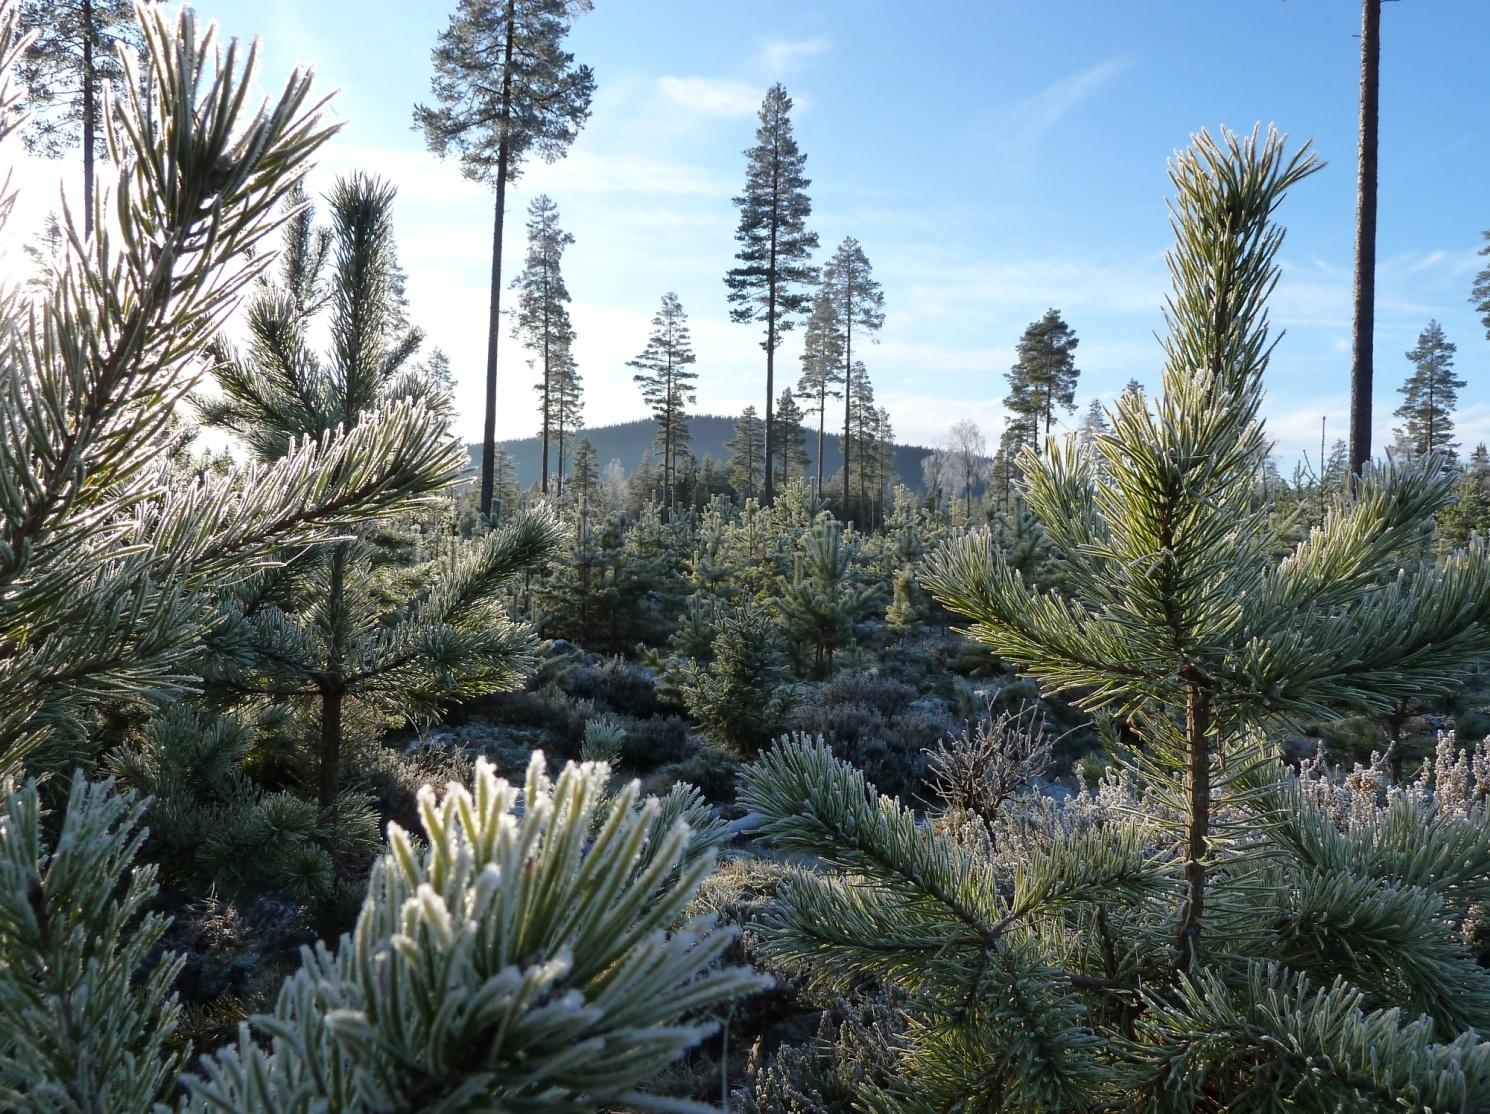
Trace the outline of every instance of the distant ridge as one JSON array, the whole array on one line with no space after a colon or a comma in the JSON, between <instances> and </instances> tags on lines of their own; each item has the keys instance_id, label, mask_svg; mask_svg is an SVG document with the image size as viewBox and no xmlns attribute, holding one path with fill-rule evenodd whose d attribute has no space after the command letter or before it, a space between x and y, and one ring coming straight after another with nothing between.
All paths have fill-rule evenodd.
<instances>
[{"instance_id":1,"label":"distant ridge","mask_svg":"<svg viewBox=\"0 0 1490 1114\"><path fill-rule=\"evenodd\" d=\"M612 460L618 460L628 475L636 470L645 454L652 449L657 427L651 419L638 419L627 422L583 429L575 440L588 439L595 449L598 465L603 471ZM692 438L690 449L701 462L707 454L723 465L731 455L725 445L734 435L735 418L717 415L698 415L689 419ZM501 443L514 460L518 482L525 487L538 481L541 455L541 440L536 436ZM897 444L895 448L895 468L898 482L917 492L923 491L922 462L933 450L924 447ZM825 439L825 478L839 471L842 465L841 438L830 434ZM815 472L816 428L807 437L809 471ZM470 444L469 449L474 466L480 462L480 444ZM566 443L566 467L570 450Z\"/></svg>"}]
</instances>

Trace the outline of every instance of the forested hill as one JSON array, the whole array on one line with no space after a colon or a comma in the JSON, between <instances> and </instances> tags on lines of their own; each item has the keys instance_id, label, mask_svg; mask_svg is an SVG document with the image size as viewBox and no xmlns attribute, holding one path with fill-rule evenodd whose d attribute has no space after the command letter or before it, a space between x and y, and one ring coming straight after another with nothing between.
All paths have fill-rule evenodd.
<instances>
[{"instance_id":1,"label":"forested hill","mask_svg":"<svg viewBox=\"0 0 1490 1114\"><path fill-rule=\"evenodd\" d=\"M635 470L652 446L657 426L651 419L639 419L629 422L584 429L579 436L588 439L595 448L598 465L603 471L612 459L619 460L628 475ZM692 436L691 450L701 462L707 454L723 464L731 455L725 445L733 437L735 418L715 415L699 415L690 420ZM537 481L540 467L541 442L537 436L502 443L514 460L519 483L525 487ZM932 451L922 446L896 445L898 482L916 491L923 491L922 462ZM826 440L825 475L832 475L842 467L841 439L830 434ZM815 471L816 430L807 436L809 469ZM473 464L479 464L481 446L477 443L469 446Z\"/></svg>"}]
</instances>

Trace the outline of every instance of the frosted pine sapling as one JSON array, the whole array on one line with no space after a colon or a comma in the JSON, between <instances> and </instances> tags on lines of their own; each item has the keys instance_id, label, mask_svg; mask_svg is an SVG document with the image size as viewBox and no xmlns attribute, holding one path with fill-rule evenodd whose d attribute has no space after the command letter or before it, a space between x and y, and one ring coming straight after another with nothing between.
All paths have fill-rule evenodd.
<instances>
[{"instance_id":1,"label":"frosted pine sapling","mask_svg":"<svg viewBox=\"0 0 1490 1114\"><path fill-rule=\"evenodd\" d=\"M164 1095L189 1056L189 1048L171 1047L180 1010L171 985L183 964L179 956L154 954L169 921L148 910L158 889L155 866L133 863L145 835L139 825L144 806L138 799L115 792L112 782L89 784L80 772L74 775L60 829L52 845L35 782L5 787L0 800L0 1105L9 1110L138 1114Z\"/></svg>"},{"instance_id":2,"label":"frosted pine sapling","mask_svg":"<svg viewBox=\"0 0 1490 1114\"><path fill-rule=\"evenodd\" d=\"M284 549L321 541L359 523L400 509L459 470L459 459L440 436L443 418L409 402L378 407L359 426L293 445L275 461L179 482L163 461L173 408L207 371L201 358L222 318L273 261L268 252L251 254L284 220L283 205L328 131L319 124L306 75L294 73L280 98L251 115L240 106L255 63L231 44L222 52L188 13L174 27L152 7L141 18L147 52L138 69L131 60L120 109L103 121L119 183L113 191L120 233L85 241L66 211L67 249L44 289L23 302L13 293L0 294L0 590L8 600L0 626L0 771L40 744L75 746L86 740L86 717L99 705L147 705L193 685L202 634L215 621L207 603L213 592L277 561ZM3 20L0 50L8 69L19 54L11 17ZM0 134L18 121L7 111Z\"/></svg>"},{"instance_id":3,"label":"frosted pine sapling","mask_svg":"<svg viewBox=\"0 0 1490 1114\"><path fill-rule=\"evenodd\" d=\"M1490 836L1484 807L1407 795L1359 815L1330 812L1268 756L1266 731L1296 717L1389 707L1407 693L1441 690L1490 654L1490 557L1480 544L1434 565L1419 559L1421 537L1453 483L1437 459L1375 470L1282 560L1252 486L1267 447L1257 415L1269 344L1265 309L1283 233L1270 219L1285 190L1315 168L1308 151L1289 156L1278 138L1200 137L1173 161L1175 246L1163 391L1151 413L1140 395L1126 394L1089 450L1074 437L1023 459L1029 504L1062 559L1063 584L1043 591L1012 570L984 531L952 543L932 558L926 580L940 602L973 620L972 632L1012 663L1089 708L1122 714L1144 737L1118 782L1061 806L1034 798L1010 823L984 837L947 815L924 824L811 739L788 740L746 771L742 798L781 848L821 857L828 869L803 873L788 886L767 931L769 953L832 988L883 980L910 997L890 1086L864 1085L865 1109L903 1114L958 1105L993 1111L1276 1109L1477 1109L1490 1102L1490 1047L1475 1035L1490 1023L1490 982L1459 934L1470 906L1490 889Z\"/></svg>"},{"instance_id":4,"label":"frosted pine sapling","mask_svg":"<svg viewBox=\"0 0 1490 1114\"><path fill-rule=\"evenodd\" d=\"M336 802L349 705L355 701L397 718L427 714L443 699L518 684L531 657L530 632L508 621L498 593L505 580L547 558L557 544L556 525L547 517L529 516L460 549L448 559L429 562L426 586L404 605L391 610L374 593L373 546L360 536L305 552L283 566L244 581L225 600L224 621L211 637L211 681L238 699L315 705L317 799L324 809ZM411 375L408 366L422 337L394 313L392 208L395 194L389 185L357 175L334 185L329 253L318 251L312 224L303 218L289 224L280 282L262 284L248 309L249 343L241 355L220 342L217 378L223 394L201 406L204 419L235 432L262 460L273 461L301 439L322 439L338 428L356 428L376 408L432 394L432 383ZM425 490L437 489L455 479L447 461L459 452L443 429L437 438L446 448L440 468L425 477ZM328 312L331 349L323 358L308 347L317 306ZM319 258L329 274L312 265Z\"/></svg>"},{"instance_id":5,"label":"frosted pine sapling","mask_svg":"<svg viewBox=\"0 0 1490 1114\"><path fill-rule=\"evenodd\" d=\"M190 1097L179 1110L279 1114L295 1096L329 1103L332 1109L593 1111L621 1104L637 1110L678 1110L679 1103L646 1094L645 1083L712 1031L698 1013L768 982L744 969L716 966L733 934L708 920L683 921L683 910L712 866L710 846L718 837L695 793L642 801L635 781L608 798L605 764L570 765L551 783L536 753L521 792L479 760L473 786L421 791L424 845L391 824L388 851L375 866L358 924L335 948L307 949L300 972L286 980L273 1013L253 1022L269 1040L267 1048L244 1034L185 1080Z\"/></svg>"}]
</instances>

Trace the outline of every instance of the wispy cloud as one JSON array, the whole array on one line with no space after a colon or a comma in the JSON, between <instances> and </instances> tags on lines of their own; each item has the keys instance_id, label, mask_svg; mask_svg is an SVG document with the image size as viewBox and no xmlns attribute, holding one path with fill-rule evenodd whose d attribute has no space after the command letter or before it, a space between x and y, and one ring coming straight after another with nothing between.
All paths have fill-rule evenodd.
<instances>
[{"instance_id":1,"label":"wispy cloud","mask_svg":"<svg viewBox=\"0 0 1490 1114\"><path fill-rule=\"evenodd\" d=\"M797 68L803 62L827 52L832 48L832 42L823 36L803 39L772 39L763 44L759 51L758 64L773 76L779 76Z\"/></svg>"},{"instance_id":2,"label":"wispy cloud","mask_svg":"<svg viewBox=\"0 0 1490 1114\"><path fill-rule=\"evenodd\" d=\"M658 89L670 104L687 112L711 115L748 117L756 112L761 102L762 92L757 86L742 81L699 77L665 76L658 79Z\"/></svg>"},{"instance_id":3,"label":"wispy cloud","mask_svg":"<svg viewBox=\"0 0 1490 1114\"><path fill-rule=\"evenodd\" d=\"M1076 109L1109 83L1131 69L1134 63L1131 59L1120 57L1107 60L1049 85L1015 105L1011 114L1016 126L1015 136L1020 143L1031 144L1041 139Z\"/></svg>"}]
</instances>

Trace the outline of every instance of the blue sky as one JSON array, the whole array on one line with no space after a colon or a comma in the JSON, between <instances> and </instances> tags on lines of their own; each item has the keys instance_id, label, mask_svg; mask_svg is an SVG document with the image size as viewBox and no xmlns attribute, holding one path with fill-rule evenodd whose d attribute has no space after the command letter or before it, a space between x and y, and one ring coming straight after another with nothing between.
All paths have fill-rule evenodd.
<instances>
[{"instance_id":1,"label":"blue sky","mask_svg":"<svg viewBox=\"0 0 1490 1114\"><path fill-rule=\"evenodd\" d=\"M824 255L847 234L860 239L886 292L886 328L865 362L903 440L934 444L952 422L970 416L996 436L1014 345L1025 325L1055 305L1080 335L1078 401L1112 397L1130 377L1155 384L1167 229L1165 160L1197 128L1275 123L1299 141L1312 137L1329 167L1297 189L1280 215L1290 230L1273 320L1287 331L1270 373L1269 426L1286 461L1318 442L1321 415L1334 438L1346 429L1358 51L1358 0L941 1L916 8L886 0L600 0L571 35L573 52L597 71L594 117L563 162L531 165L509 197L508 274L522 257L524 208L536 191L551 194L576 241L566 260L590 423L601 424L645 413L625 363L640 350L661 293L676 290L691 318L698 354L701 411L730 412L764 400L763 359L754 328L729 322L722 275L732 261L736 193L762 92L777 79L793 94ZM1490 343L1466 299L1490 212L1490 133L1482 102L1490 17L1488 0L1405 0L1384 6L1376 446L1388 437L1408 347L1433 316L1459 346L1461 440L1490 439ZM415 317L452 357L461 387L462 433L479 432L491 195L427 153L409 123L411 104L428 96L429 50L449 8L432 0L201 0L197 8L230 35L262 38L266 89L298 61L311 61L346 127L325 154L312 186L353 168L385 174L400 187L399 234ZM530 375L514 342L505 342L498 428L504 437L531 434L536 421ZM796 381L798 346L794 335L778 363Z\"/></svg>"}]
</instances>

